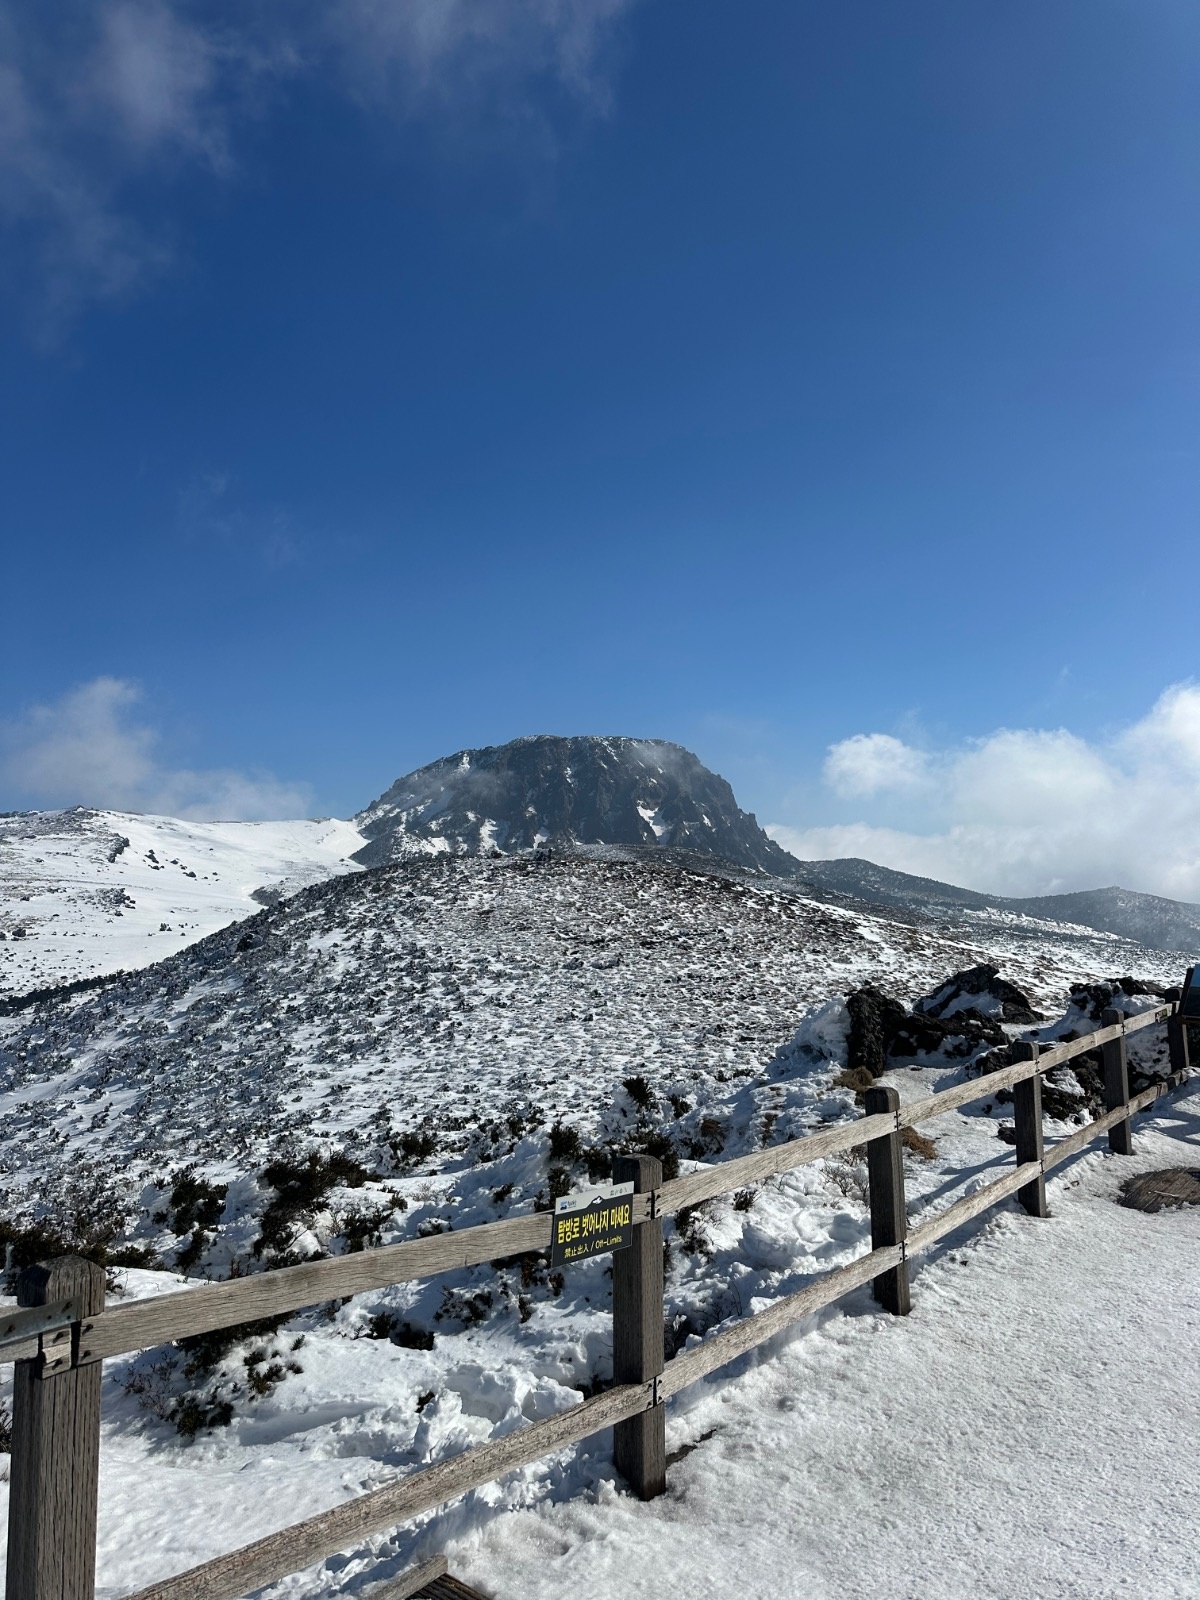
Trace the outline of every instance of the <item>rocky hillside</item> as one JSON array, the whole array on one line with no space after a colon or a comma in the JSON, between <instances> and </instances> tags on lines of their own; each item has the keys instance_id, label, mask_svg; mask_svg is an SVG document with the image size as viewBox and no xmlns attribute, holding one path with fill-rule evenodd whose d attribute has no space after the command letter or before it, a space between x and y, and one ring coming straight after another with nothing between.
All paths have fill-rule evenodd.
<instances>
[{"instance_id":1,"label":"rocky hillside","mask_svg":"<svg viewBox=\"0 0 1200 1600\"><path fill-rule=\"evenodd\" d=\"M404 776L354 820L369 842L355 857L363 865L374 866L432 852L456 854L512 854L536 848L571 849L580 846L667 846L714 855L747 869L788 877L798 864L760 828L755 817L739 809L730 785L685 749L669 742L616 737L564 737L544 735L519 739L505 745L461 751Z\"/></svg>"},{"instance_id":2,"label":"rocky hillside","mask_svg":"<svg viewBox=\"0 0 1200 1600\"><path fill-rule=\"evenodd\" d=\"M995 913L1007 918L1033 918L1043 922L1087 927L1164 951L1179 952L1193 959L1200 957L1200 906L1115 887L1053 895L1020 898L989 895L890 869L857 857L796 863L801 879L825 891L856 898L869 904L952 920L963 913Z\"/></svg>"},{"instance_id":3,"label":"rocky hillside","mask_svg":"<svg viewBox=\"0 0 1200 1600\"><path fill-rule=\"evenodd\" d=\"M703 1123L730 1092L746 1092L782 1135L826 1114L808 1082L781 1098L771 1066L807 1011L870 983L907 1003L931 996L921 1038L943 1017L939 984L990 959L1047 1015L1058 1015L1078 981L1131 971L1158 983L1178 982L1177 962L1103 936L1053 936L1044 927L981 928L979 940L812 900L778 883L681 869L664 852L639 859L427 857L318 884L149 968L88 991L0 1012L0 1168L10 1207L50 1190L61 1198L81 1171L107 1174L134 1195L165 1171L215 1163L225 1182L315 1140L364 1151L433 1154L450 1171L506 1140L509 1123L568 1124L587 1145L604 1132L623 1079L638 1078L661 1105L689 1103L672 1124L681 1150L704 1150Z\"/></svg>"}]
</instances>

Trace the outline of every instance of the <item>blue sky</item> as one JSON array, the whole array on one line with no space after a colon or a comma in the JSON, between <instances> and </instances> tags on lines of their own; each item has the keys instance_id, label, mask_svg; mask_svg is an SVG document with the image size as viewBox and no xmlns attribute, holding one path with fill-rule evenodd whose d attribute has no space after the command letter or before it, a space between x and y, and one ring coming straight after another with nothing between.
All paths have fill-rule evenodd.
<instances>
[{"instance_id":1,"label":"blue sky","mask_svg":"<svg viewBox=\"0 0 1200 1600\"><path fill-rule=\"evenodd\" d=\"M3 805L149 802L168 791L192 810L218 805L217 773L245 777L246 809L353 812L402 772L455 748L537 731L621 732L679 740L732 780L742 802L816 854L852 846L1017 890L1118 875L1200 898L1199 816L1186 803L1200 773L1200 706L1186 689L1196 672L1200 11L1181 0L717 5L706 0L345 0L229 6L148 0L35 8L0 0L0 59L9 111L0 123L0 492L6 597L0 713L6 719ZM984 825L993 799L963 798L962 763L1006 729L1029 735L993 781L1020 790L1046 736L1105 767L1110 818L1081 860L1047 860L1096 803L1003 823L1012 861L999 873L980 838L940 857L910 843ZM1109 840L1146 770L1146 729L1176 727L1170 803L1185 810L1166 863ZM126 745L153 777L120 778Z\"/></svg>"}]
</instances>

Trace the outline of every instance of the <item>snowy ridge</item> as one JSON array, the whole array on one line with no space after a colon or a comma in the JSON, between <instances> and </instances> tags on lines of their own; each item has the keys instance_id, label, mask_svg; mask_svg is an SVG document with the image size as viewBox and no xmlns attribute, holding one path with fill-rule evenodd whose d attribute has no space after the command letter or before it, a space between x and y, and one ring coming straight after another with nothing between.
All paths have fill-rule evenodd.
<instances>
[{"instance_id":1,"label":"snowy ridge","mask_svg":"<svg viewBox=\"0 0 1200 1600\"><path fill-rule=\"evenodd\" d=\"M332 819L313 821L195 823L167 817L77 808L71 811L22 813L0 817L0 994L17 994L94 975L143 967L170 955L219 928L256 913L268 897L290 895L308 884L359 869L351 857L364 841L352 824Z\"/></svg>"},{"instance_id":2,"label":"snowy ridge","mask_svg":"<svg viewBox=\"0 0 1200 1600\"><path fill-rule=\"evenodd\" d=\"M1026 919L1067 928L1087 928L1192 957L1200 956L1200 906L1116 887L1022 898L990 895L886 868L860 858L846 858L796 863L796 871L805 883L877 906L903 909L959 926L969 919L1000 922Z\"/></svg>"}]
</instances>

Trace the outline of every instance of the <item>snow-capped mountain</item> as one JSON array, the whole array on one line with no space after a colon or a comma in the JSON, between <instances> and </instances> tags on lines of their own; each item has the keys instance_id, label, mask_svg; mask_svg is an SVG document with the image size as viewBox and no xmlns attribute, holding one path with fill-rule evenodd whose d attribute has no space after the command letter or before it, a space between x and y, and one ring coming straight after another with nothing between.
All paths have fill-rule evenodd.
<instances>
[{"instance_id":1,"label":"snow-capped mountain","mask_svg":"<svg viewBox=\"0 0 1200 1600\"><path fill-rule=\"evenodd\" d=\"M692 869L776 880L853 909L872 908L941 928L956 941L989 943L1023 922L1053 941L1072 927L1194 957L1200 950L1200 907L1117 889L1023 899L989 896L854 860L798 862L768 837L752 815L740 810L729 784L676 744L620 738L539 736L449 756L402 778L353 820L196 823L165 817L83 809L0 815L0 996L11 996L152 964L273 901L328 877L414 858L562 853L630 861L653 856L681 870Z\"/></svg>"},{"instance_id":2,"label":"snow-capped mountain","mask_svg":"<svg viewBox=\"0 0 1200 1600\"><path fill-rule=\"evenodd\" d=\"M334 819L278 822L191 822L167 817L77 808L60 812L29 812L0 816L0 994L16 994L110 972L144 967L304 886L337 874L361 870L350 856L364 841L352 824Z\"/></svg>"},{"instance_id":3,"label":"snow-capped mountain","mask_svg":"<svg viewBox=\"0 0 1200 1600\"><path fill-rule=\"evenodd\" d=\"M798 865L737 803L730 785L683 747L663 741L613 737L564 737L544 735L522 738L500 746L460 751L400 778L354 820L369 842L355 857L362 865L375 866L429 852L460 854L516 853L543 846L559 849L581 846L671 847L710 854L747 869L788 876Z\"/></svg>"}]
</instances>

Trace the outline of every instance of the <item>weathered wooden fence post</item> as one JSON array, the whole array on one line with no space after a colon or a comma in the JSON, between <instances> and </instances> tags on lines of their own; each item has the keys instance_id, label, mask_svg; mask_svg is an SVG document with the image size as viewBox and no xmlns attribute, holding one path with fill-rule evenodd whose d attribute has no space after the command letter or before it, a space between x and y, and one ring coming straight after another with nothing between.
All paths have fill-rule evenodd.
<instances>
[{"instance_id":1,"label":"weathered wooden fence post","mask_svg":"<svg viewBox=\"0 0 1200 1600\"><path fill-rule=\"evenodd\" d=\"M38 1358L15 1363L6 1600L94 1600L101 1391L101 1362L75 1368L81 1322L104 1309L105 1275L101 1266L71 1255L27 1268L20 1276L17 1296L22 1307L72 1302L73 1325L54 1335L43 1335L43 1352Z\"/></svg>"},{"instance_id":2,"label":"weathered wooden fence post","mask_svg":"<svg viewBox=\"0 0 1200 1600\"><path fill-rule=\"evenodd\" d=\"M1187 1023L1179 1011L1168 1019L1168 1039L1171 1070L1173 1074L1187 1073L1190 1069L1190 1044ZM1187 969L1181 993L1181 1000L1191 986L1195 976L1195 967Z\"/></svg>"},{"instance_id":3,"label":"weathered wooden fence post","mask_svg":"<svg viewBox=\"0 0 1200 1600\"><path fill-rule=\"evenodd\" d=\"M1041 1162L1044 1154L1041 1082L1041 1075L1036 1073L1013 1086L1016 1161L1020 1165L1030 1162ZM1048 1216L1044 1175L1040 1174L1017 1191L1017 1199L1029 1215L1044 1218ZM1040 1047L1035 1041L1016 1041L1012 1047L1013 1061L1036 1060Z\"/></svg>"},{"instance_id":4,"label":"weathered wooden fence post","mask_svg":"<svg viewBox=\"0 0 1200 1600\"><path fill-rule=\"evenodd\" d=\"M1123 1033L1119 1038L1105 1043L1102 1048L1104 1069L1104 1088L1106 1109L1111 1111L1129 1103L1129 1092L1126 1043ZM1131 1120L1127 1117L1114 1125L1108 1132L1108 1143L1111 1153L1133 1154ZM1115 1008L1106 1008L1101 1017L1103 1027L1124 1025L1124 1014Z\"/></svg>"},{"instance_id":5,"label":"weathered wooden fence post","mask_svg":"<svg viewBox=\"0 0 1200 1600\"><path fill-rule=\"evenodd\" d=\"M613 1288L614 1380L617 1384L650 1382L664 1371L663 1260L663 1225L660 1217L635 1226L633 1244L613 1256ZM614 1460L618 1471L641 1500L649 1500L665 1491L665 1406L661 1404L614 1425ZM656 1157L640 1156L614 1156L612 1174L614 1183L634 1182L636 1194L655 1191L662 1185L662 1165Z\"/></svg>"},{"instance_id":6,"label":"weathered wooden fence post","mask_svg":"<svg viewBox=\"0 0 1200 1600\"><path fill-rule=\"evenodd\" d=\"M1168 1037L1170 1064L1172 1074L1181 1074L1190 1071L1190 1054L1187 1024L1182 1017L1177 1014L1168 1019Z\"/></svg>"},{"instance_id":7,"label":"weathered wooden fence post","mask_svg":"<svg viewBox=\"0 0 1200 1600\"><path fill-rule=\"evenodd\" d=\"M867 1142L868 1176L872 1249L903 1244L907 1236L907 1214L904 1185L903 1152L899 1127L894 1131ZM905 1260L873 1279L873 1297L886 1310L897 1315L907 1315L911 1309L908 1264ZM894 1087L875 1085L865 1091L866 1115L895 1114L899 1108L899 1093Z\"/></svg>"}]
</instances>

